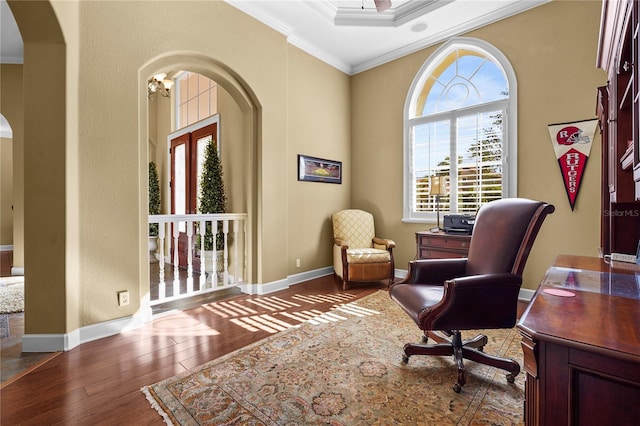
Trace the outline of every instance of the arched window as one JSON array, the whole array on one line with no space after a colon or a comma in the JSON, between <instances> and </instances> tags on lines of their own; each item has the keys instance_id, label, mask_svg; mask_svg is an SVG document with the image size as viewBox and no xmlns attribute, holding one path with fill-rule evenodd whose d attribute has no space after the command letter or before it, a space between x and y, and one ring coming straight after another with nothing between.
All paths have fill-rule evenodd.
<instances>
[{"instance_id":1,"label":"arched window","mask_svg":"<svg viewBox=\"0 0 640 426\"><path fill-rule=\"evenodd\" d=\"M447 195L440 196L440 212L473 213L483 204L489 201L516 195L516 79L509 62L494 46L476 39L456 38L444 45L427 60L414 79L405 102L404 123L404 222L421 222L435 220L436 197L430 194L431 177L445 177Z\"/></svg>"}]
</instances>

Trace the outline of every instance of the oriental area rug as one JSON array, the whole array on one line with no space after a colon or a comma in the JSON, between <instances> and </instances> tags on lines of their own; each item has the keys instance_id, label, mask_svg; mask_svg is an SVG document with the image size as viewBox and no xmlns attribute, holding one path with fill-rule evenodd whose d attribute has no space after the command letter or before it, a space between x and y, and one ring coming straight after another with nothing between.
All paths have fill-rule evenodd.
<instances>
[{"instance_id":1,"label":"oriental area rug","mask_svg":"<svg viewBox=\"0 0 640 426\"><path fill-rule=\"evenodd\" d=\"M286 330L182 374L143 388L143 393L168 424L179 425L461 425L477 424L510 425L523 424L524 373L519 374L513 384L507 383L504 371L465 360L467 382L459 395L451 389L458 375L452 357L412 356L407 365L401 362L403 345L408 342L419 342L422 334L415 324L390 298L387 291L380 291L364 298L341 305L324 314L326 322L316 321ZM514 329L485 331L489 340L484 352L515 359L522 365L519 333ZM477 333L469 332L464 338L472 337Z\"/></svg>"}]
</instances>

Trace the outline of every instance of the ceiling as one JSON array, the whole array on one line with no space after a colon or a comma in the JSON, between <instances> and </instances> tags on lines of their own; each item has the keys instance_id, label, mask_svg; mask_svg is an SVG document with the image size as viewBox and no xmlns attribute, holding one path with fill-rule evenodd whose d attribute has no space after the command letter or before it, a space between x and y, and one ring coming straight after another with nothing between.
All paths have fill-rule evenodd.
<instances>
[{"instance_id":1,"label":"ceiling","mask_svg":"<svg viewBox=\"0 0 640 426\"><path fill-rule=\"evenodd\" d=\"M15 21L6 0L0 0L0 63L18 64L23 62L23 45L21 36Z\"/></svg>"},{"instance_id":2,"label":"ceiling","mask_svg":"<svg viewBox=\"0 0 640 426\"><path fill-rule=\"evenodd\" d=\"M414 52L452 37L514 15L546 3L551 0L391 0L392 7L381 13L376 11L374 0L224 0L228 3L287 36L288 42L346 73L355 74Z\"/></svg>"},{"instance_id":3,"label":"ceiling","mask_svg":"<svg viewBox=\"0 0 640 426\"><path fill-rule=\"evenodd\" d=\"M392 6L384 12L377 12L374 0L224 0L229 4L285 35L290 43L347 74L355 74L477 28L543 4L551 0L391 0ZM0 0L0 63L22 63L23 49L20 35L6 0Z\"/></svg>"}]
</instances>

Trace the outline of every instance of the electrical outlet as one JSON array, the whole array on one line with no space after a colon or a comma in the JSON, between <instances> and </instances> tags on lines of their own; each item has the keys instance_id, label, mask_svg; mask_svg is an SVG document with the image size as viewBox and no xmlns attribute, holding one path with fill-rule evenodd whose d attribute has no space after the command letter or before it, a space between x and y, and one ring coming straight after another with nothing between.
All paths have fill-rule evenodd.
<instances>
[{"instance_id":1,"label":"electrical outlet","mask_svg":"<svg viewBox=\"0 0 640 426\"><path fill-rule=\"evenodd\" d=\"M122 306L129 305L130 302L129 291L120 291L117 293L118 299L118 306Z\"/></svg>"},{"instance_id":2,"label":"electrical outlet","mask_svg":"<svg viewBox=\"0 0 640 426\"><path fill-rule=\"evenodd\" d=\"M611 253L611 259L612 261L616 261L630 263L636 263L636 256L628 254L616 253Z\"/></svg>"},{"instance_id":3,"label":"electrical outlet","mask_svg":"<svg viewBox=\"0 0 640 426\"><path fill-rule=\"evenodd\" d=\"M300 259L296 259L296 268L299 268L301 264L300 261Z\"/></svg>"}]
</instances>

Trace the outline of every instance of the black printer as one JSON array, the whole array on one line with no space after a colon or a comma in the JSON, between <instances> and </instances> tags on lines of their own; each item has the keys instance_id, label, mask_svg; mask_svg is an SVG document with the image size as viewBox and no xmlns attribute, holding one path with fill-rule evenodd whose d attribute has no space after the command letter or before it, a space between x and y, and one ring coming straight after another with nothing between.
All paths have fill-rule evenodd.
<instances>
[{"instance_id":1,"label":"black printer","mask_svg":"<svg viewBox=\"0 0 640 426\"><path fill-rule=\"evenodd\" d=\"M453 214L449 215L444 215L444 222L443 229L445 233L452 234L471 235L475 221L475 216L468 214Z\"/></svg>"}]
</instances>

